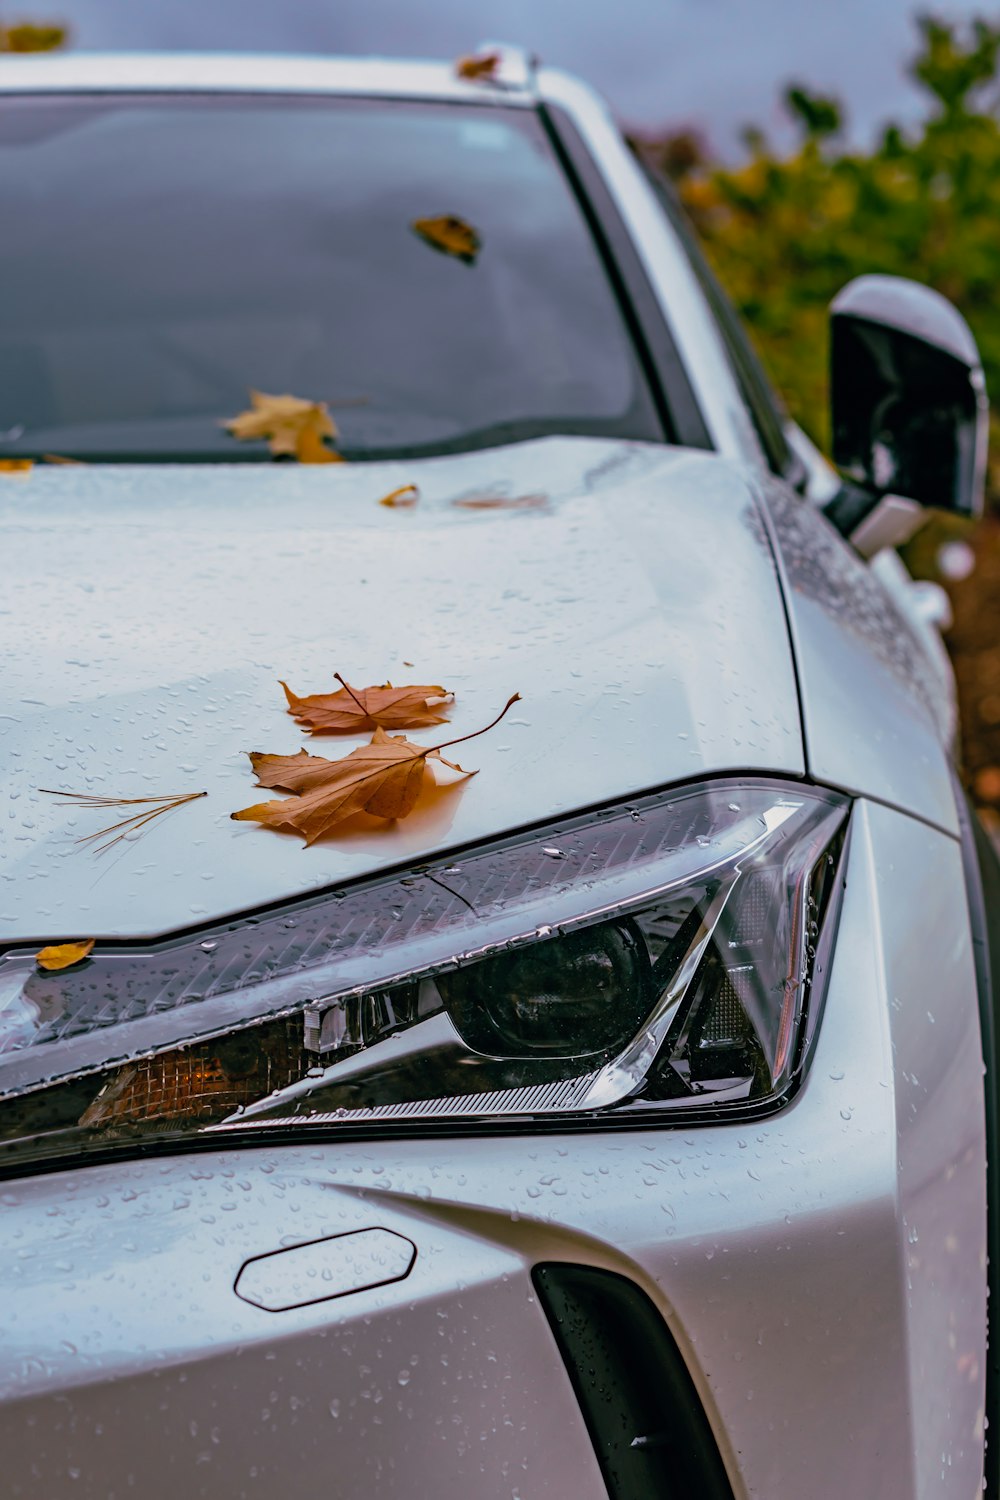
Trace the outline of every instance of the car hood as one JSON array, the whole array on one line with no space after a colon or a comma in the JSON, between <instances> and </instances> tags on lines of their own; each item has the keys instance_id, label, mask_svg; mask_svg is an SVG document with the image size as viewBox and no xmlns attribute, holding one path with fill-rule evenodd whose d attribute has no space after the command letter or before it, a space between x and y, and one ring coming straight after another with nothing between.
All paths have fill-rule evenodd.
<instances>
[{"instance_id":1,"label":"car hood","mask_svg":"<svg viewBox=\"0 0 1000 1500\"><path fill-rule=\"evenodd\" d=\"M712 455L661 446L576 438L553 438L483 452L403 464L44 467L0 478L5 604L0 649L0 770L8 803L3 821L0 940L149 935L189 927L665 784L726 771L804 772L803 743L782 599L749 479L737 466ZM514 691L523 697L495 730L453 753L481 774L453 789L428 794L410 817L394 825L359 818L338 837L304 849L300 839L229 819L232 811L275 794L256 791L246 751L343 755L367 736L308 739L287 714L279 677L301 694L335 689L335 670L354 684L438 682L456 694L448 725L410 735L431 745L488 724ZM90 811L60 804L39 787L125 798L206 791L102 855L80 840L131 810ZM410 509L379 505L380 496L405 483L419 484L420 501Z\"/></svg>"}]
</instances>

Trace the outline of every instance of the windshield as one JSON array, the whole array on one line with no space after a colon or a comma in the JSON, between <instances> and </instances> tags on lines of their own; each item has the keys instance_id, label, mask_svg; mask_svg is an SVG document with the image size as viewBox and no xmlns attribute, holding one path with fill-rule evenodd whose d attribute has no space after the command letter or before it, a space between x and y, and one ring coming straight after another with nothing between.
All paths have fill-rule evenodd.
<instances>
[{"instance_id":1,"label":"windshield","mask_svg":"<svg viewBox=\"0 0 1000 1500\"><path fill-rule=\"evenodd\" d=\"M237 442L221 423L247 407L249 389L329 403L345 458L360 459L452 451L556 432L662 439L663 432L601 257L538 114L528 109L334 98L78 96L5 99L0 127L0 456L55 454L85 459L182 461L268 459L266 442ZM432 222L452 218L451 237Z\"/></svg>"}]
</instances>

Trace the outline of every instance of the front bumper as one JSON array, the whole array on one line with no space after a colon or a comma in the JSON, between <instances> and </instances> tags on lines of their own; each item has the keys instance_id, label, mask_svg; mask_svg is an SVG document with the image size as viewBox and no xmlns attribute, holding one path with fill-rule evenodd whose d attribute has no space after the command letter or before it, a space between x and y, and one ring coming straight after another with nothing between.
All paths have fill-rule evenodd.
<instances>
[{"instance_id":1,"label":"front bumper","mask_svg":"<svg viewBox=\"0 0 1000 1500\"><path fill-rule=\"evenodd\" d=\"M222 1496L463 1497L602 1497L606 1491L569 1378L533 1287L531 1268L553 1260L605 1268L629 1277L654 1301L686 1360L738 1497L891 1500L968 1500L981 1486L985 1331L985 1141L977 1005L960 850L955 840L877 804L856 805L844 908L822 1024L808 1079L789 1108L754 1125L470 1138L314 1142L156 1157L66 1170L3 1184L0 1224L0 1436L6 1494L40 1500ZM273 1312L233 1292L246 1261L285 1247L373 1227L391 1231L417 1246L412 1269L394 1281Z\"/></svg>"}]
</instances>

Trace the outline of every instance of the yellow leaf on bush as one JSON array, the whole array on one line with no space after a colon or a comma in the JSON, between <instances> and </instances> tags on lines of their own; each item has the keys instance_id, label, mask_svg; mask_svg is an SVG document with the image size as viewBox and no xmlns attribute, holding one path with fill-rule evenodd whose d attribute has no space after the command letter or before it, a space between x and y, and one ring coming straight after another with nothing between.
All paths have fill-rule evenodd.
<instances>
[{"instance_id":1,"label":"yellow leaf on bush","mask_svg":"<svg viewBox=\"0 0 1000 1500\"><path fill-rule=\"evenodd\" d=\"M304 464L344 462L341 456L325 445L324 438L336 439L337 430L326 404L288 395L273 395L250 390L251 407L223 424L234 437L245 441L268 440L273 457L293 457Z\"/></svg>"},{"instance_id":2,"label":"yellow leaf on bush","mask_svg":"<svg viewBox=\"0 0 1000 1500\"><path fill-rule=\"evenodd\" d=\"M36 956L36 963L39 968L48 971L59 971L70 967L86 959L96 944L94 939L90 939L44 947Z\"/></svg>"},{"instance_id":3,"label":"yellow leaf on bush","mask_svg":"<svg viewBox=\"0 0 1000 1500\"><path fill-rule=\"evenodd\" d=\"M455 257L467 264L473 264L481 246L481 238L475 229L460 217L452 214L414 220L411 227L422 239L436 250Z\"/></svg>"}]
</instances>

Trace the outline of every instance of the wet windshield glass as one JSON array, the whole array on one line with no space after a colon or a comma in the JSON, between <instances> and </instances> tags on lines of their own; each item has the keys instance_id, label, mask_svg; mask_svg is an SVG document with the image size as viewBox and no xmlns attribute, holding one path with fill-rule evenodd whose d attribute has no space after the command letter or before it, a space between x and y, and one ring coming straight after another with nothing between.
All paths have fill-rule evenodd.
<instances>
[{"instance_id":1,"label":"wet windshield glass","mask_svg":"<svg viewBox=\"0 0 1000 1500\"><path fill-rule=\"evenodd\" d=\"M236 442L220 423L247 406L249 388L328 402L339 429L338 447L348 459L443 452L554 432L662 438L663 434L605 268L538 115L527 109L305 97L86 97L8 99L0 120L0 455L55 453L79 458L225 460L269 457L266 444ZM438 243L449 230L414 223L450 217L461 221L453 249Z\"/></svg>"}]
</instances>

